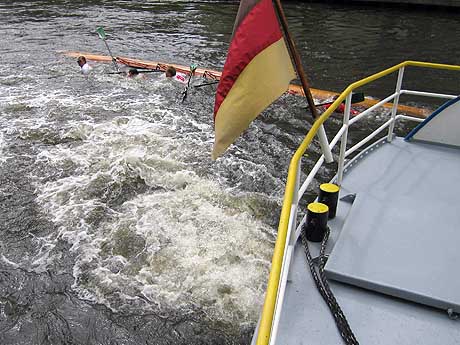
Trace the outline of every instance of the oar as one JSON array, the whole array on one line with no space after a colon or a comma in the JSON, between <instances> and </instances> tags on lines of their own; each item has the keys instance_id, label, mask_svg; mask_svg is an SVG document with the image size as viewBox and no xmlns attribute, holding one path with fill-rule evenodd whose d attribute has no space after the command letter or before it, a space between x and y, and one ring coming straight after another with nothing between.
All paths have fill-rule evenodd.
<instances>
[{"instance_id":1,"label":"oar","mask_svg":"<svg viewBox=\"0 0 460 345\"><path fill-rule=\"evenodd\" d=\"M352 93L351 100L351 102L352 104L361 102L365 100L364 93ZM316 104L314 105L316 106L320 106L329 105L333 103L334 103L335 100L327 102L324 103ZM345 101L341 102L344 103L345 103Z\"/></svg>"},{"instance_id":2,"label":"oar","mask_svg":"<svg viewBox=\"0 0 460 345\"><path fill-rule=\"evenodd\" d=\"M195 87L193 88L197 88L205 86L213 85L219 83L218 79L217 81L209 82L210 83L205 83L193 86Z\"/></svg>"},{"instance_id":3,"label":"oar","mask_svg":"<svg viewBox=\"0 0 460 345\"><path fill-rule=\"evenodd\" d=\"M119 71L118 64L117 66L116 60L113 55L106 41L106 35L104 30L103 27L98 27L96 30L100 39L104 42L107 48L112 59L112 62L116 70Z\"/></svg>"},{"instance_id":4,"label":"oar","mask_svg":"<svg viewBox=\"0 0 460 345\"><path fill-rule=\"evenodd\" d=\"M138 70L138 73L156 73L160 72L160 73L164 71L158 70ZM116 72L111 72L105 73L110 75L117 74L126 74L129 72L127 71L120 71Z\"/></svg>"},{"instance_id":5,"label":"oar","mask_svg":"<svg viewBox=\"0 0 460 345\"><path fill-rule=\"evenodd\" d=\"M191 80L194 75L195 71L197 67L195 64L191 64L190 67L190 75L186 86L182 94L183 94L182 102L184 102L187 96L188 90L190 83Z\"/></svg>"}]
</instances>

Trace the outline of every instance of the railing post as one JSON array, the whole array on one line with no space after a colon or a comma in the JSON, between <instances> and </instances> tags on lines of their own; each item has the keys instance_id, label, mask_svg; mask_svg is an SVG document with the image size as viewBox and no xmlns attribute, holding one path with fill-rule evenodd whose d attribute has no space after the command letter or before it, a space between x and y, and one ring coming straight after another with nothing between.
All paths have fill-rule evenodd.
<instances>
[{"instance_id":1,"label":"railing post","mask_svg":"<svg viewBox=\"0 0 460 345\"><path fill-rule=\"evenodd\" d=\"M351 100L352 94L351 92L346 96L346 101L344 115L343 125L345 129L342 135L341 140L340 152L338 161L337 184L340 186L342 182L345 157L345 155L347 144L348 131L351 106Z\"/></svg>"},{"instance_id":2,"label":"railing post","mask_svg":"<svg viewBox=\"0 0 460 345\"><path fill-rule=\"evenodd\" d=\"M295 231L297 227L298 199L299 201L298 194L299 196L300 182L301 170L302 160L299 160L296 173L295 189L293 194L293 198L291 206L291 213L290 218L293 221L289 223L288 236L286 246L295 243Z\"/></svg>"},{"instance_id":3,"label":"railing post","mask_svg":"<svg viewBox=\"0 0 460 345\"><path fill-rule=\"evenodd\" d=\"M394 101L391 112L391 119L392 121L389 126L387 138L387 141L390 142L392 141L393 134L395 123L395 119L399 101L400 94L404 72L404 66L399 69L397 82L395 91L396 95L394 99Z\"/></svg>"},{"instance_id":4,"label":"railing post","mask_svg":"<svg viewBox=\"0 0 460 345\"><path fill-rule=\"evenodd\" d=\"M325 130L323 125L322 124L318 130L318 131L317 135L319 139L321 149L324 156L326 162L329 163L333 162L333 158L332 154L327 137Z\"/></svg>"}]
</instances>

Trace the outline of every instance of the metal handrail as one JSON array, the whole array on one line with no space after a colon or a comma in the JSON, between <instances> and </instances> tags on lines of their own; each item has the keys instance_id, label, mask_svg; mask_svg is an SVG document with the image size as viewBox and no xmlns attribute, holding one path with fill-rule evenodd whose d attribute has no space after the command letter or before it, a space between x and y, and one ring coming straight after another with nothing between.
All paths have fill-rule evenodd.
<instances>
[{"instance_id":1,"label":"metal handrail","mask_svg":"<svg viewBox=\"0 0 460 345\"><path fill-rule=\"evenodd\" d=\"M296 215L298 202L302 196L298 194L299 189L300 165L301 159L311 143L321 126L332 114L337 107L347 98L346 108L344 116L345 118L349 117L351 94L354 90L376 80L409 66L428 68L460 71L460 66L414 61L406 61L401 63L353 83L348 86L322 115L316 119L311 128L294 154L289 165L284 197L278 229L277 239L275 244L268 284L262 313L258 329L257 340L256 345L267 345L270 340L271 333L281 274L283 269L284 255L286 248L286 241L287 237L296 227L296 221L292 215L291 210ZM349 124L347 123L343 131L344 139L342 136L342 145L346 147L346 137ZM395 102L393 107L391 123L395 123L396 117L397 102ZM344 149L342 150L339 159L342 163L342 169L346 153ZM401 90L397 90L393 97L399 97ZM409 93L406 89L404 93ZM301 189L305 191L307 187Z\"/></svg>"}]
</instances>

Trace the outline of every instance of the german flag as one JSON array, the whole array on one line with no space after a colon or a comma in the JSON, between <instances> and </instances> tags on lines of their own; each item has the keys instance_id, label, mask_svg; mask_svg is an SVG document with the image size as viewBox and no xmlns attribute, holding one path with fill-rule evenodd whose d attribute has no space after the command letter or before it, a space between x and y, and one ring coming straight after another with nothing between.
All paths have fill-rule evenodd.
<instances>
[{"instance_id":1,"label":"german flag","mask_svg":"<svg viewBox=\"0 0 460 345\"><path fill-rule=\"evenodd\" d=\"M296 74L271 0L241 0L227 57L217 90L214 110L215 140L212 155L213 160L219 157L236 139L260 113L287 90L292 79L296 78Z\"/></svg>"}]
</instances>

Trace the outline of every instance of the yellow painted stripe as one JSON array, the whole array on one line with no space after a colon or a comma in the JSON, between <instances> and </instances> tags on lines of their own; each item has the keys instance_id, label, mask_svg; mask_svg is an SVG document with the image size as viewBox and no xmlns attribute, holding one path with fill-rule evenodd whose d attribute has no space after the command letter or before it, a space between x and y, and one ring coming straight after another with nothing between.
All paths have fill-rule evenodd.
<instances>
[{"instance_id":1,"label":"yellow painted stripe","mask_svg":"<svg viewBox=\"0 0 460 345\"><path fill-rule=\"evenodd\" d=\"M329 207L325 204L317 202L313 202L313 203L308 204L307 209L308 207L308 210L314 213L320 214L321 213L325 213L329 211Z\"/></svg>"},{"instance_id":2,"label":"yellow painted stripe","mask_svg":"<svg viewBox=\"0 0 460 345\"><path fill-rule=\"evenodd\" d=\"M215 159L224 152L262 111L288 89L290 81L296 77L286 46L284 39L282 38L265 49L254 57L238 77L230 91L222 103L216 115L215 124L215 139L212 158Z\"/></svg>"},{"instance_id":3,"label":"yellow painted stripe","mask_svg":"<svg viewBox=\"0 0 460 345\"><path fill-rule=\"evenodd\" d=\"M311 128L291 159L288 172L283 203L279 222L277 238L272 259L272 268L270 272L256 343L258 345L267 345L270 339L273 319L282 265L290 215L290 212L294 198L296 183L297 169L302 158L322 124L332 115L334 111L345 99L352 91L360 87L387 75L397 71L403 67L409 66L460 71L460 65L450 65L438 64L414 61L406 61L349 85L334 102L313 124ZM306 338L306 342L310 341Z\"/></svg>"},{"instance_id":4,"label":"yellow painted stripe","mask_svg":"<svg viewBox=\"0 0 460 345\"><path fill-rule=\"evenodd\" d=\"M328 183L324 183L320 185L320 189L325 192L331 193L335 193L339 191L339 186L335 185L337 184Z\"/></svg>"}]
</instances>

